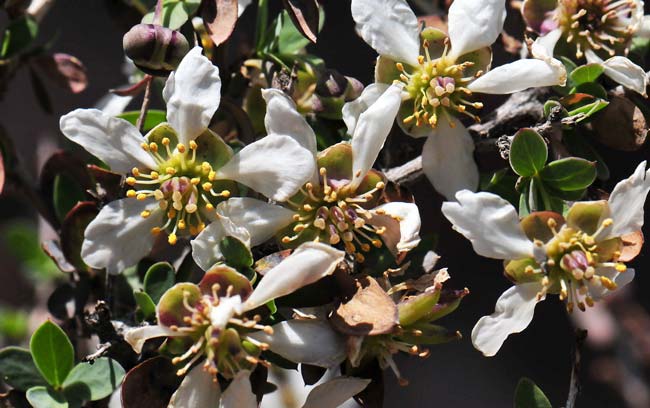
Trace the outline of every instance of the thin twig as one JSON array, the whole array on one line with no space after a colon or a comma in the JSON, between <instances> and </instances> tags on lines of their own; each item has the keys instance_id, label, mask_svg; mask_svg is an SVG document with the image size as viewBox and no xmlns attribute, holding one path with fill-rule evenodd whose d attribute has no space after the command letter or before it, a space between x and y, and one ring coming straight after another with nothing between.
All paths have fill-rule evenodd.
<instances>
[{"instance_id":1,"label":"thin twig","mask_svg":"<svg viewBox=\"0 0 650 408\"><path fill-rule=\"evenodd\" d=\"M581 389L579 377L581 362L581 351L588 334L587 330L577 329L576 332L576 340L575 349L573 355L573 364L571 374L570 387L565 408L575 408L576 399Z\"/></svg>"},{"instance_id":2,"label":"thin twig","mask_svg":"<svg viewBox=\"0 0 650 408\"><path fill-rule=\"evenodd\" d=\"M136 127L142 132L144 127L144 125L149 107L151 90L151 85L153 78L152 76L148 75L148 78L145 90L143 101L138 119L136 123Z\"/></svg>"}]
</instances>

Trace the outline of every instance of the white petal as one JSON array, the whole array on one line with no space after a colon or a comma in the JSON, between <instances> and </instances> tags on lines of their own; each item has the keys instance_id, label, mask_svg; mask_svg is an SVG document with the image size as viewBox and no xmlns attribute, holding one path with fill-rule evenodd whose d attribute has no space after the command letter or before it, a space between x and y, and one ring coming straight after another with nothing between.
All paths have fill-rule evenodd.
<instances>
[{"instance_id":1,"label":"white petal","mask_svg":"<svg viewBox=\"0 0 650 408\"><path fill-rule=\"evenodd\" d=\"M353 165L353 178L350 184L354 189L358 186L372 167L390 132L401 103L401 97L402 87L399 85L391 85L367 110L360 115L352 139Z\"/></svg>"},{"instance_id":2,"label":"white petal","mask_svg":"<svg viewBox=\"0 0 650 408\"><path fill-rule=\"evenodd\" d=\"M457 202L445 202L442 206L442 211L446 218L450 220L454 229L470 240L476 253L489 258L510 260L532 257L534 245L525 235L519 223L519 217L514 207L508 202L495 194L483 192L475 193L464 190L456 194Z\"/></svg>"},{"instance_id":3,"label":"white petal","mask_svg":"<svg viewBox=\"0 0 650 408\"><path fill-rule=\"evenodd\" d=\"M391 252L396 255L396 254L409 251L415 248L421 240L419 234L421 223L420 215L417 205L411 203L397 202L391 202L382 205L372 210L372 216L367 222L372 225L380 227L385 226L386 230L381 236L384 243Z\"/></svg>"},{"instance_id":4,"label":"white petal","mask_svg":"<svg viewBox=\"0 0 650 408\"><path fill-rule=\"evenodd\" d=\"M640 23L639 28L635 35L637 37L648 39L650 38L650 15L645 15L647 16L644 16ZM643 6L641 9L643 10Z\"/></svg>"},{"instance_id":5,"label":"white petal","mask_svg":"<svg viewBox=\"0 0 650 408\"><path fill-rule=\"evenodd\" d=\"M646 89L648 82L646 72L639 66L635 64L626 57L619 56L615 56L604 61L591 50L586 50L585 55L588 62L593 63L600 63L604 69L604 74L616 82L644 96L647 96Z\"/></svg>"},{"instance_id":6,"label":"white petal","mask_svg":"<svg viewBox=\"0 0 650 408\"><path fill-rule=\"evenodd\" d=\"M482 317L473 328L471 336L473 345L486 356L493 356L498 352L506 338L511 334L523 331L532 321L536 304L543 299L537 300L537 294L541 288L540 283L534 282L514 286L505 291L497 301L493 315Z\"/></svg>"},{"instance_id":7,"label":"white petal","mask_svg":"<svg viewBox=\"0 0 650 408\"><path fill-rule=\"evenodd\" d=\"M257 401L255 396L252 392L250 381L250 372L247 370L241 370L236 375L232 382L228 386L224 392L218 408L257 408ZM213 407L213 405L209 406L198 405L194 407Z\"/></svg>"},{"instance_id":8,"label":"white petal","mask_svg":"<svg viewBox=\"0 0 650 408\"><path fill-rule=\"evenodd\" d=\"M618 290L630 283L633 279L635 275L635 270L630 268L621 274L614 267L596 267L596 274L600 276L604 276L610 279L616 283L617 287L615 290ZM595 278L590 281L587 281L587 285L589 289L589 293L594 300L598 301L612 291L608 290L601 284L594 284Z\"/></svg>"},{"instance_id":9,"label":"white petal","mask_svg":"<svg viewBox=\"0 0 650 408\"><path fill-rule=\"evenodd\" d=\"M153 227L162 225L162 218L163 214L155 200L148 200L140 201L133 198L126 198L111 202L103 207L97 216L86 228L81 251L81 255L85 263L96 269L106 268L108 273L116 274L135 264L149 253L156 237L150 232ZM142 218L141 213L145 210L151 211L151 215L147 218Z\"/></svg>"},{"instance_id":10,"label":"white petal","mask_svg":"<svg viewBox=\"0 0 650 408\"><path fill-rule=\"evenodd\" d=\"M95 108L99 109L107 115L112 116L116 116L122 114L126 109L133 99L133 96L120 96L115 94L109 93L103 97L95 104Z\"/></svg>"},{"instance_id":11,"label":"white petal","mask_svg":"<svg viewBox=\"0 0 650 408\"><path fill-rule=\"evenodd\" d=\"M250 242L251 240L249 232L243 228L236 225L226 217L220 217L211 223L191 241L193 259L203 270L207 270L217 262L223 259L223 255L220 249L220 244L223 239L229 236L235 237L249 247L251 246Z\"/></svg>"},{"instance_id":12,"label":"white petal","mask_svg":"<svg viewBox=\"0 0 650 408\"><path fill-rule=\"evenodd\" d=\"M273 334L269 335L260 330L248 336L256 340L269 344L271 351L295 363L303 363L326 368L335 366L341 363L346 357L345 339L331 328L327 321L315 320L288 320L273 326Z\"/></svg>"},{"instance_id":13,"label":"white petal","mask_svg":"<svg viewBox=\"0 0 650 408\"><path fill-rule=\"evenodd\" d=\"M555 47L562 35L562 30L558 28L550 32L543 36L539 36L533 43L531 47L531 52L534 57L540 59L545 60L553 58Z\"/></svg>"},{"instance_id":14,"label":"white petal","mask_svg":"<svg viewBox=\"0 0 650 408\"><path fill-rule=\"evenodd\" d=\"M238 295L230 297L220 297L218 306L211 308L209 318L210 316L210 321L211 327L221 330L225 329L230 320L241 308L241 297Z\"/></svg>"},{"instance_id":15,"label":"white petal","mask_svg":"<svg viewBox=\"0 0 650 408\"><path fill-rule=\"evenodd\" d=\"M315 282L332 273L344 257L345 253L322 243L307 242L303 244L278 265L267 272L244 305L245 310L251 310L276 298L289 294L302 287Z\"/></svg>"},{"instance_id":16,"label":"white petal","mask_svg":"<svg viewBox=\"0 0 650 408\"><path fill-rule=\"evenodd\" d=\"M316 136L313 130L302 116L297 110L294 101L283 92L277 89L262 89L262 95L267 104L264 122L268 134L279 134L289 136L293 138L305 148L314 154L317 154L317 145Z\"/></svg>"},{"instance_id":17,"label":"white petal","mask_svg":"<svg viewBox=\"0 0 650 408\"><path fill-rule=\"evenodd\" d=\"M415 66L418 64L417 59L420 47L418 22L415 15L405 0L352 0L351 9L357 32L380 55Z\"/></svg>"},{"instance_id":18,"label":"white petal","mask_svg":"<svg viewBox=\"0 0 650 408\"><path fill-rule=\"evenodd\" d=\"M455 0L450 7L448 15L449 36L452 47L449 55L453 58L492 45L502 31L506 16L506 9L505 0Z\"/></svg>"},{"instance_id":19,"label":"white petal","mask_svg":"<svg viewBox=\"0 0 650 408\"><path fill-rule=\"evenodd\" d=\"M170 337L182 335L177 331L172 331L169 327L158 325L150 325L130 329L125 333L124 338L127 343L133 348L134 352L140 354L146 341L153 338L164 337Z\"/></svg>"},{"instance_id":20,"label":"white petal","mask_svg":"<svg viewBox=\"0 0 650 408\"><path fill-rule=\"evenodd\" d=\"M429 135L423 147L422 154L422 163L423 171L437 191L449 199L453 199L456 192L465 189L475 191L479 182L479 175L477 166L474 160L474 143L469 133L462 123L453 117L454 128L450 127L447 119L442 119L438 124L436 130Z\"/></svg>"},{"instance_id":21,"label":"white petal","mask_svg":"<svg viewBox=\"0 0 650 408\"><path fill-rule=\"evenodd\" d=\"M144 140L140 133L135 127L125 120L109 116L97 109L78 109L60 117L60 129L67 138L82 146L90 153L102 160L114 171L120 173L127 173L134 167L142 167L150 169L156 168L156 163L152 157L140 147Z\"/></svg>"},{"instance_id":22,"label":"white petal","mask_svg":"<svg viewBox=\"0 0 650 408\"><path fill-rule=\"evenodd\" d=\"M378 83L374 83L366 87L365 87L360 96L354 100L345 104L342 109L342 117L347 127L347 132L349 135L353 135L357 125L360 115L376 102L379 97L389 88L389 84Z\"/></svg>"},{"instance_id":23,"label":"white petal","mask_svg":"<svg viewBox=\"0 0 650 408\"><path fill-rule=\"evenodd\" d=\"M311 178L315 171L315 161L312 153L303 147L291 137L283 135L269 135L243 148L225 165L216 171L218 177L237 181L276 201L285 201L289 198L303 185Z\"/></svg>"},{"instance_id":24,"label":"white petal","mask_svg":"<svg viewBox=\"0 0 650 408\"><path fill-rule=\"evenodd\" d=\"M646 171L646 161L642 161L638 166L633 174L628 178L618 183L613 190L608 201L611 212L611 217L614 221L610 235L612 237L619 237L626 234L640 231L644 222L644 206L650 187L650 169Z\"/></svg>"},{"instance_id":25,"label":"white petal","mask_svg":"<svg viewBox=\"0 0 650 408\"><path fill-rule=\"evenodd\" d=\"M507 64L503 65L489 71L469 84L467 88L474 92L492 94L509 94L521 91L530 88L552 86L559 85L566 80L566 72L561 63L554 64L538 59L523 59Z\"/></svg>"},{"instance_id":26,"label":"white petal","mask_svg":"<svg viewBox=\"0 0 650 408\"><path fill-rule=\"evenodd\" d=\"M252 3L252 0L238 0L238 17L240 17L248 6Z\"/></svg>"},{"instance_id":27,"label":"white petal","mask_svg":"<svg viewBox=\"0 0 650 408\"><path fill-rule=\"evenodd\" d=\"M242 197L235 197L221 203L217 206L217 213L228 218L237 226L245 229L249 232L251 239L251 246L256 246L268 240L283 228L292 222L294 213L293 211L283 207L252 198Z\"/></svg>"},{"instance_id":28,"label":"white petal","mask_svg":"<svg viewBox=\"0 0 650 408\"><path fill-rule=\"evenodd\" d=\"M186 144L201 134L208 126L212 117L220 104L221 81L219 75L219 69L201 54L202 49L196 46L183 58L176 71L171 73L163 90L163 97L167 104L167 120L178 133L179 142Z\"/></svg>"},{"instance_id":29,"label":"white petal","mask_svg":"<svg viewBox=\"0 0 650 408\"><path fill-rule=\"evenodd\" d=\"M219 403L221 392L218 382L213 381L213 375L204 370L201 363L192 369L185 377L176 391L172 396L169 403L168 408L185 408L208 407L217 407Z\"/></svg>"},{"instance_id":30,"label":"white petal","mask_svg":"<svg viewBox=\"0 0 650 408\"><path fill-rule=\"evenodd\" d=\"M372 380L353 377L337 377L313 388L309 394L305 403L301 408L327 408L338 407L346 401L365 389Z\"/></svg>"}]
</instances>

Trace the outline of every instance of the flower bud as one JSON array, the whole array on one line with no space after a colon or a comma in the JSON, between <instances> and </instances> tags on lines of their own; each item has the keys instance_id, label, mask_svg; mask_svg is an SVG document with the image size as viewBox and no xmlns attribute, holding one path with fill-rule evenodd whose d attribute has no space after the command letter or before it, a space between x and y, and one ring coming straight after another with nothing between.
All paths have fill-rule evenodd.
<instances>
[{"instance_id":1,"label":"flower bud","mask_svg":"<svg viewBox=\"0 0 650 408\"><path fill-rule=\"evenodd\" d=\"M138 24L126 33L123 38L123 47L126 55L133 60L134 64L143 71L149 74L156 75L166 75L177 67L184 56L189 50L189 45L187 40L181 33L162 26L150 24Z\"/></svg>"},{"instance_id":2,"label":"flower bud","mask_svg":"<svg viewBox=\"0 0 650 408\"><path fill-rule=\"evenodd\" d=\"M361 93L363 89L363 86L361 82L354 78L344 76L335 70L328 69L318 79L315 93L322 97L329 97L338 98L342 97L347 102L356 99Z\"/></svg>"}]
</instances>

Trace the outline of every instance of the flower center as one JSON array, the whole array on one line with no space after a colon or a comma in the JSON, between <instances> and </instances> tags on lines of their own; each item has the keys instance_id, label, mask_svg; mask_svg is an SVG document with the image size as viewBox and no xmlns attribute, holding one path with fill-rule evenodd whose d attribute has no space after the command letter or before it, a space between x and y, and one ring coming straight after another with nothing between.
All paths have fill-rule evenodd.
<instances>
[{"instance_id":1,"label":"flower center","mask_svg":"<svg viewBox=\"0 0 650 408\"><path fill-rule=\"evenodd\" d=\"M177 242L177 234L187 232L191 235L195 235L201 232L205 227L200 210L214 211L214 207L220 200L228 198L230 194L229 190L216 191L213 185L217 178L216 173L208 162L199 163L196 158L198 146L196 142L190 141L188 150L183 144L179 143L173 152L170 147L170 139L164 137L161 142L165 149L165 157L159 150L159 145L155 142L141 144L142 148L149 153L158 165L158 169L148 173L142 172L137 168L132 169L132 176L126 178L126 183L134 188L127 191L127 197L143 200L152 197L156 199L161 210L165 212L166 218L162 225L152 229L152 234L157 234L164 230L168 232L168 242L173 245ZM145 210L140 215L145 218L151 216L151 211Z\"/></svg>"},{"instance_id":2,"label":"flower center","mask_svg":"<svg viewBox=\"0 0 650 408\"><path fill-rule=\"evenodd\" d=\"M571 313L576 305L581 311L585 311L585 305L591 307L595 304L591 291L600 289L615 290L617 286L610 276L606 276L604 272L609 271L613 268L619 273L623 273L627 269L626 265L616 261L620 256L620 242L616 239L603 241L599 239L605 236L605 231L610 230L613 223L611 219L604 220L598 230L593 235L564 226L557 232L555 220L549 218L548 225L555 236L545 245L548 259L545 266L537 269L529 265L526 269L526 273L540 273L544 274L542 281L543 288L538 297L544 296L550 288L558 288L560 300L566 301L567 310ZM536 245L543 245L540 241L536 241Z\"/></svg>"},{"instance_id":3,"label":"flower center","mask_svg":"<svg viewBox=\"0 0 650 408\"><path fill-rule=\"evenodd\" d=\"M374 188L360 195L350 194L346 190L347 183L337 189L336 180L328 180L326 168L320 168L320 175L321 185L315 186L311 183L307 183L288 203L296 212L293 217L294 222L292 226L293 235L286 235L282 237L282 243L288 245L304 236L315 236L314 240L318 242L327 242L332 245L343 243L346 252L354 256L358 262L362 262L366 259L362 252L369 252L373 246L379 249L383 244L380 237L385 231L386 227L376 227L367 223L374 215L362 206L378 198L381 191L385 186L383 182L378 182Z\"/></svg>"},{"instance_id":4,"label":"flower center","mask_svg":"<svg viewBox=\"0 0 650 408\"><path fill-rule=\"evenodd\" d=\"M565 34L567 43L575 43L577 58L582 58L584 51L588 49L596 51L605 50L611 57L616 54L615 49L625 45L636 29L638 23L634 17L636 13L637 4L632 0L561 0L559 12L554 18Z\"/></svg>"},{"instance_id":5,"label":"flower center","mask_svg":"<svg viewBox=\"0 0 650 408\"><path fill-rule=\"evenodd\" d=\"M192 346L183 354L172 359L173 365L188 361L177 373L178 377L184 375L201 357L205 357L203 368L211 374L215 376L219 373L228 378L233 377L238 371L251 368L258 363L268 366L268 362L259 358L260 352L269 348L268 344L253 339L245 334L262 329L266 334L272 334L274 330L269 326L260 325L261 318L258 314L251 319L244 317L236 317L233 310L220 310L229 307L228 300L219 297L220 284L213 284L212 289L212 296L203 295L196 304L191 305L188 299L192 296L189 291L183 291L183 305L185 310L190 313L182 319L186 326L170 326L171 330L179 332L195 340ZM229 286L226 298L232 294L233 287ZM223 322L215 321L224 315Z\"/></svg>"},{"instance_id":6,"label":"flower center","mask_svg":"<svg viewBox=\"0 0 650 408\"><path fill-rule=\"evenodd\" d=\"M439 119L443 116L451 123L453 123L448 113L460 112L467 115L478 122L480 117L466 110L468 106L480 110L484 105L479 102L470 102L465 98L473 93L465 86L475 78L475 76L464 77L464 71L475 64L469 61L459 64L447 57L447 47L440 58L432 60L428 51L429 45L428 41L424 40L423 45L425 56L420 55L418 58L419 66L406 68L402 63L396 63L397 69L401 72L400 79L405 85L405 89L413 101L413 113L402 120L406 124L414 123L419 126L427 124L433 128L437 126Z\"/></svg>"}]
</instances>

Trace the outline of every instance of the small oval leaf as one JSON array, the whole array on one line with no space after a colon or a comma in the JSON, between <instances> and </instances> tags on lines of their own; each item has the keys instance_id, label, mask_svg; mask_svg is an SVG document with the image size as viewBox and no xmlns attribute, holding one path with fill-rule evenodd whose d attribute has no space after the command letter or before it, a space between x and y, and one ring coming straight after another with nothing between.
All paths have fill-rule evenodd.
<instances>
[{"instance_id":1,"label":"small oval leaf","mask_svg":"<svg viewBox=\"0 0 650 408\"><path fill-rule=\"evenodd\" d=\"M37 329L32 336L30 342L30 350L35 364L40 372L50 385L57 387L61 385L73 367L74 363L74 349L69 339L63 330L59 326L48 320Z\"/></svg>"},{"instance_id":2,"label":"small oval leaf","mask_svg":"<svg viewBox=\"0 0 650 408\"><path fill-rule=\"evenodd\" d=\"M521 129L515 136L511 145L509 158L512 169L519 175L525 177L531 177L538 173L544 166L548 157L548 150L545 141L537 132L532 129Z\"/></svg>"}]
</instances>

